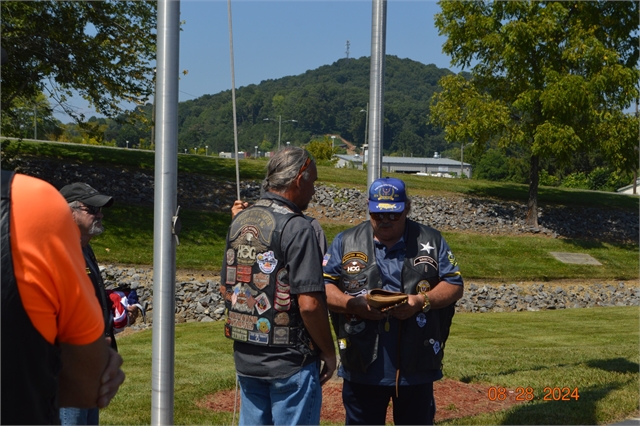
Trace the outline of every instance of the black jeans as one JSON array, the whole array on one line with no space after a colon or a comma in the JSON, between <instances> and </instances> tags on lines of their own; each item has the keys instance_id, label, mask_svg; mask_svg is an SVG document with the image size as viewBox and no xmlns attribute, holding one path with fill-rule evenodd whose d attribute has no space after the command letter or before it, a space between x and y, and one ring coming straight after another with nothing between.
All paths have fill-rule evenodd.
<instances>
[{"instance_id":1,"label":"black jeans","mask_svg":"<svg viewBox=\"0 0 640 426\"><path fill-rule=\"evenodd\" d=\"M433 425L436 408L433 393L433 383L399 387L399 396L396 397L396 386L379 386L355 383L345 380L343 384L342 396L346 412L345 425L385 425L386 413L390 398L393 403L393 417L395 425Z\"/></svg>"}]
</instances>

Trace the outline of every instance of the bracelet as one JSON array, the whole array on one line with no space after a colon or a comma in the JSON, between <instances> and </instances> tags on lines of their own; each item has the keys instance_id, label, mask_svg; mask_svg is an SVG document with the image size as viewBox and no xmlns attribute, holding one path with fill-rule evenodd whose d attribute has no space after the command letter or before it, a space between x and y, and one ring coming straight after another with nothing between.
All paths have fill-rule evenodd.
<instances>
[{"instance_id":1,"label":"bracelet","mask_svg":"<svg viewBox=\"0 0 640 426\"><path fill-rule=\"evenodd\" d=\"M425 313L426 313L430 310L431 306L427 293L428 292L421 292L424 298L424 303L422 308L422 312Z\"/></svg>"}]
</instances>

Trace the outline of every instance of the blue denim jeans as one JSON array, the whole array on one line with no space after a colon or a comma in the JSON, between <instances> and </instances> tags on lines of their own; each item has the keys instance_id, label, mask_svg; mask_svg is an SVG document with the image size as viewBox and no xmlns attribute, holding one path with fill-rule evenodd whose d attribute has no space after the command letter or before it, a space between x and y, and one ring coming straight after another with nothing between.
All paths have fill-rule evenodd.
<instances>
[{"instance_id":1,"label":"blue denim jeans","mask_svg":"<svg viewBox=\"0 0 640 426\"><path fill-rule=\"evenodd\" d=\"M85 409L67 407L64 408L60 408L60 419L61 425L99 425L99 408Z\"/></svg>"},{"instance_id":2,"label":"blue denim jeans","mask_svg":"<svg viewBox=\"0 0 640 426\"><path fill-rule=\"evenodd\" d=\"M322 400L322 394L319 376L319 364L315 362L304 367L299 371L289 377L280 379L265 379L242 376L238 376L241 392L241 404L239 425L318 425L320 420L320 411Z\"/></svg>"}]
</instances>

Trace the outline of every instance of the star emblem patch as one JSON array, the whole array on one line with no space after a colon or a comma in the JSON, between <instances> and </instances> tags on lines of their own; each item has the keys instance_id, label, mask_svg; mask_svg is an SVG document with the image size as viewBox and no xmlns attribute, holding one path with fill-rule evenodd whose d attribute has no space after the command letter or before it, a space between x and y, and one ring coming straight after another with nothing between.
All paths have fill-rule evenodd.
<instances>
[{"instance_id":1,"label":"star emblem patch","mask_svg":"<svg viewBox=\"0 0 640 426\"><path fill-rule=\"evenodd\" d=\"M425 243L427 244L420 243L422 247L423 248L419 251L427 251L427 253L429 253L435 248L429 244L431 243L429 242Z\"/></svg>"}]
</instances>

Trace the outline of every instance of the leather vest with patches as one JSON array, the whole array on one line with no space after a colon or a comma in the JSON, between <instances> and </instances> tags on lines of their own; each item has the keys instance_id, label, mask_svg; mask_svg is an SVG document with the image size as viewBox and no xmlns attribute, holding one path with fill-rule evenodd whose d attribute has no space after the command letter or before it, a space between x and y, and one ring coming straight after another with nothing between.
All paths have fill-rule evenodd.
<instances>
[{"instance_id":1,"label":"leather vest with patches","mask_svg":"<svg viewBox=\"0 0 640 426\"><path fill-rule=\"evenodd\" d=\"M443 308L430 310L426 314L420 311L408 319L401 321L400 334L400 359L398 363L402 372L413 373L441 369L445 343L448 336L455 304ZM354 296L362 294L368 290L382 287L378 267L376 263L373 230L369 222L365 222L343 233L342 244L342 271L338 285L341 291ZM437 230L407 219L408 233L409 237L406 242L406 252L401 275L402 292L409 294L416 294L434 287L439 283L438 263L441 234ZM367 368L377 357L379 338L379 321L366 320L353 315L337 314L332 313L332 321L338 340L341 361L346 368L355 371L366 372Z\"/></svg>"},{"instance_id":2,"label":"leather vest with patches","mask_svg":"<svg viewBox=\"0 0 640 426\"><path fill-rule=\"evenodd\" d=\"M288 221L299 215L275 200L261 199L253 206L239 213L232 221L227 239L226 254L226 270L224 294L228 315L225 327L225 336L234 340L259 345L274 347L298 347L302 353L313 353L313 345L301 318L296 296L290 293L290 286L281 245L281 233Z\"/></svg>"},{"instance_id":3,"label":"leather vest with patches","mask_svg":"<svg viewBox=\"0 0 640 426\"><path fill-rule=\"evenodd\" d=\"M18 289L13 267L10 238L10 187L14 172L1 171L2 193L0 209L1 221L1 280L2 312L1 333L3 346L1 373L2 378L0 424L59 424L58 403L58 375L61 367L60 352L58 347L49 343L34 327L22 303Z\"/></svg>"}]
</instances>

